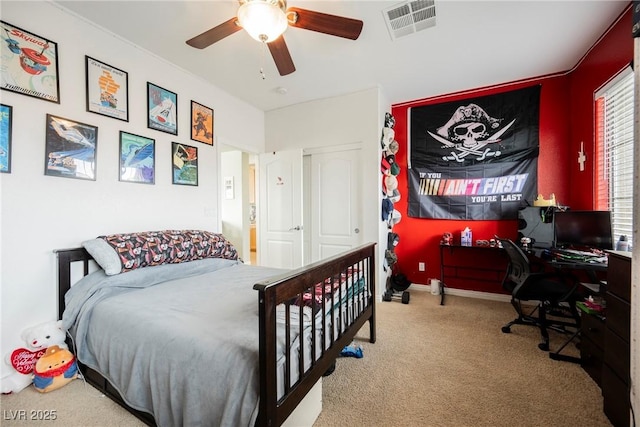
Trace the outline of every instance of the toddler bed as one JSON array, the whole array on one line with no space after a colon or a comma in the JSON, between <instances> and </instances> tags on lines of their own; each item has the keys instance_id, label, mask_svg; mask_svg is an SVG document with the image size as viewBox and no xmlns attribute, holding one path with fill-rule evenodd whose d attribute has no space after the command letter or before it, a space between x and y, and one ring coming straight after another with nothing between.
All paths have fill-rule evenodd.
<instances>
[{"instance_id":1,"label":"toddler bed","mask_svg":"<svg viewBox=\"0 0 640 427\"><path fill-rule=\"evenodd\" d=\"M58 251L59 312L73 339L73 347L86 379L147 423L165 426L189 425L280 426L364 324L369 321L370 342L375 342L375 281L374 244L367 244L329 259L292 271L246 265L237 259L236 251L222 235L197 230L164 231L105 236L83 243L84 247ZM75 263L80 263L83 278L71 286ZM102 267L89 273L92 258Z\"/></svg>"}]
</instances>

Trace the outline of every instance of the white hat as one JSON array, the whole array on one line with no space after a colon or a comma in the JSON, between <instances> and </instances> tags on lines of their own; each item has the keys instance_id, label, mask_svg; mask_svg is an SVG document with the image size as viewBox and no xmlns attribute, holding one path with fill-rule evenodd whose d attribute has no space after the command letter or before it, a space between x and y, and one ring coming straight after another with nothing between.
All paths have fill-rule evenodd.
<instances>
[{"instance_id":1,"label":"white hat","mask_svg":"<svg viewBox=\"0 0 640 427\"><path fill-rule=\"evenodd\" d=\"M389 218L389 225L391 226L395 225L401 221L402 217L401 213L396 209L395 208L392 212L390 217Z\"/></svg>"},{"instance_id":2,"label":"white hat","mask_svg":"<svg viewBox=\"0 0 640 427\"><path fill-rule=\"evenodd\" d=\"M386 189L387 196L393 193L393 190L396 190L398 186L398 182L396 176L392 175L386 175L384 179L384 182Z\"/></svg>"},{"instance_id":3,"label":"white hat","mask_svg":"<svg viewBox=\"0 0 640 427\"><path fill-rule=\"evenodd\" d=\"M390 199L392 203L397 203L401 198L401 196L399 191L397 188L388 193L388 198Z\"/></svg>"},{"instance_id":4,"label":"white hat","mask_svg":"<svg viewBox=\"0 0 640 427\"><path fill-rule=\"evenodd\" d=\"M394 139L395 133L394 129L388 127L384 127L382 130L382 136L381 143L383 150L386 150L389 145Z\"/></svg>"}]
</instances>

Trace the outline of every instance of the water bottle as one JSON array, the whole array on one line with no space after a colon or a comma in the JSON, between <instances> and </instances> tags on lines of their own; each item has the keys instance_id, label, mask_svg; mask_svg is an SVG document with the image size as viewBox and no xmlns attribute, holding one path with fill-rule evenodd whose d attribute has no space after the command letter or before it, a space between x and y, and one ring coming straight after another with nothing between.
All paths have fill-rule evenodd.
<instances>
[{"instance_id":1,"label":"water bottle","mask_svg":"<svg viewBox=\"0 0 640 427\"><path fill-rule=\"evenodd\" d=\"M621 235L618 242L616 244L616 250L619 251L629 251L629 246L626 235Z\"/></svg>"}]
</instances>

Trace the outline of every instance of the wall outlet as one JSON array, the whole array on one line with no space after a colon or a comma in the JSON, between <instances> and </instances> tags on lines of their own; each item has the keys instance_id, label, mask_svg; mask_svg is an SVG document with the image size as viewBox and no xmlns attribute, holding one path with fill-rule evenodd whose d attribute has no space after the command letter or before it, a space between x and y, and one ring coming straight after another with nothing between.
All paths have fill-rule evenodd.
<instances>
[{"instance_id":1,"label":"wall outlet","mask_svg":"<svg viewBox=\"0 0 640 427\"><path fill-rule=\"evenodd\" d=\"M424 272L426 268L426 266L424 262L419 262L419 266L418 267L419 271Z\"/></svg>"}]
</instances>

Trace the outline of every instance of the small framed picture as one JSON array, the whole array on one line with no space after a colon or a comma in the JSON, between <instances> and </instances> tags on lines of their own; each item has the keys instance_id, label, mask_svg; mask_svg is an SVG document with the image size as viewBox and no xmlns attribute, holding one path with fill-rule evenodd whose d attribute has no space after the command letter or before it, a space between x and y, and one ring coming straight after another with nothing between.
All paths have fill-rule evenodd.
<instances>
[{"instance_id":1,"label":"small framed picture","mask_svg":"<svg viewBox=\"0 0 640 427\"><path fill-rule=\"evenodd\" d=\"M120 168L119 177L119 181L149 184L155 184L155 140L142 136L120 131L119 152L119 164Z\"/></svg>"},{"instance_id":2,"label":"small framed picture","mask_svg":"<svg viewBox=\"0 0 640 427\"><path fill-rule=\"evenodd\" d=\"M175 142L172 142L172 180L173 184L197 186L198 184L198 149L195 147Z\"/></svg>"},{"instance_id":3,"label":"small framed picture","mask_svg":"<svg viewBox=\"0 0 640 427\"><path fill-rule=\"evenodd\" d=\"M12 125L12 107L4 104L0 104L0 173L11 173L11 147Z\"/></svg>"},{"instance_id":4,"label":"small framed picture","mask_svg":"<svg viewBox=\"0 0 640 427\"><path fill-rule=\"evenodd\" d=\"M191 139L200 142L210 145L213 145L214 117L213 109L200 104L194 101L191 101Z\"/></svg>"},{"instance_id":5,"label":"small framed picture","mask_svg":"<svg viewBox=\"0 0 640 427\"><path fill-rule=\"evenodd\" d=\"M128 97L128 73L85 55L86 73L86 110L95 113L129 122Z\"/></svg>"},{"instance_id":6,"label":"small framed picture","mask_svg":"<svg viewBox=\"0 0 640 427\"><path fill-rule=\"evenodd\" d=\"M0 87L6 90L60 104L59 89L58 58L57 43L0 20L1 31L4 41L1 45L0 50L2 61L2 67L0 67Z\"/></svg>"},{"instance_id":7,"label":"small framed picture","mask_svg":"<svg viewBox=\"0 0 640 427\"><path fill-rule=\"evenodd\" d=\"M46 117L45 150L45 175L90 180L96 180L96 152L98 137L98 128L95 126L52 115L47 113Z\"/></svg>"},{"instance_id":8,"label":"small framed picture","mask_svg":"<svg viewBox=\"0 0 640 427\"><path fill-rule=\"evenodd\" d=\"M177 94L147 81L147 90L148 128L157 130L175 135L178 135L177 121L178 119L177 98Z\"/></svg>"}]
</instances>

